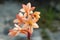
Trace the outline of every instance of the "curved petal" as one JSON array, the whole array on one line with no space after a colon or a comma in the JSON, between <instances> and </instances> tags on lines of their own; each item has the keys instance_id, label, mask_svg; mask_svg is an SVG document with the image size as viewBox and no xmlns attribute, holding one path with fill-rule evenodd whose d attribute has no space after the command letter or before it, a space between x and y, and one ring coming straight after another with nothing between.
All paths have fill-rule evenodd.
<instances>
[{"instance_id":1,"label":"curved petal","mask_svg":"<svg viewBox=\"0 0 60 40\"><path fill-rule=\"evenodd\" d=\"M35 8L36 7L32 7L31 10L34 10Z\"/></svg>"},{"instance_id":2,"label":"curved petal","mask_svg":"<svg viewBox=\"0 0 60 40\"><path fill-rule=\"evenodd\" d=\"M19 12L19 16L22 17L23 17L23 14Z\"/></svg>"},{"instance_id":3,"label":"curved petal","mask_svg":"<svg viewBox=\"0 0 60 40\"><path fill-rule=\"evenodd\" d=\"M27 36L27 34L26 30L21 30L20 33L26 34Z\"/></svg>"},{"instance_id":4,"label":"curved petal","mask_svg":"<svg viewBox=\"0 0 60 40\"><path fill-rule=\"evenodd\" d=\"M26 12L25 11L23 8L19 10L22 12Z\"/></svg>"},{"instance_id":5,"label":"curved petal","mask_svg":"<svg viewBox=\"0 0 60 40\"><path fill-rule=\"evenodd\" d=\"M33 26L33 28L39 28L38 24L36 23L34 23Z\"/></svg>"},{"instance_id":6,"label":"curved petal","mask_svg":"<svg viewBox=\"0 0 60 40\"><path fill-rule=\"evenodd\" d=\"M25 3L24 5L23 3L22 6L25 10L26 6Z\"/></svg>"},{"instance_id":7,"label":"curved petal","mask_svg":"<svg viewBox=\"0 0 60 40\"><path fill-rule=\"evenodd\" d=\"M19 35L21 33L18 31L15 36Z\"/></svg>"},{"instance_id":8,"label":"curved petal","mask_svg":"<svg viewBox=\"0 0 60 40\"><path fill-rule=\"evenodd\" d=\"M33 11L30 11L30 14L33 14Z\"/></svg>"},{"instance_id":9,"label":"curved petal","mask_svg":"<svg viewBox=\"0 0 60 40\"><path fill-rule=\"evenodd\" d=\"M14 37L12 36L16 36L17 32L18 31L11 31L11 33L10 31L8 35Z\"/></svg>"},{"instance_id":10,"label":"curved petal","mask_svg":"<svg viewBox=\"0 0 60 40\"><path fill-rule=\"evenodd\" d=\"M28 3L27 6L30 10L31 8L31 3Z\"/></svg>"},{"instance_id":11,"label":"curved petal","mask_svg":"<svg viewBox=\"0 0 60 40\"><path fill-rule=\"evenodd\" d=\"M13 24L19 29L17 30L21 30L22 28L16 24Z\"/></svg>"},{"instance_id":12,"label":"curved petal","mask_svg":"<svg viewBox=\"0 0 60 40\"><path fill-rule=\"evenodd\" d=\"M17 13L16 18L22 22L23 21L21 15L20 17Z\"/></svg>"},{"instance_id":13,"label":"curved petal","mask_svg":"<svg viewBox=\"0 0 60 40\"><path fill-rule=\"evenodd\" d=\"M34 17L33 22L36 23L39 19Z\"/></svg>"},{"instance_id":14,"label":"curved petal","mask_svg":"<svg viewBox=\"0 0 60 40\"><path fill-rule=\"evenodd\" d=\"M17 19L13 20L13 23L18 23L19 21L20 20Z\"/></svg>"}]
</instances>

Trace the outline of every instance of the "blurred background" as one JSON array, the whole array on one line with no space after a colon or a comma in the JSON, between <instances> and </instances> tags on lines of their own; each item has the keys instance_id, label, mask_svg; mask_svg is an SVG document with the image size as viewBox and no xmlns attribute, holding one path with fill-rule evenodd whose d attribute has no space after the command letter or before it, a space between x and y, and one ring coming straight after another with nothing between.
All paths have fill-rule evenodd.
<instances>
[{"instance_id":1,"label":"blurred background","mask_svg":"<svg viewBox=\"0 0 60 40\"><path fill-rule=\"evenodd\" d=\"M35 11L40 11L41 13L40 17L41 15L41 17L39 21L37 22L39 26L39 28L38 29L34 29L34 31L32 35L31 40L60 40L60 0L0 0L0 40L26 40L26 35L20 34L20 36L13 37L9 37L8 35L9 31L9 29L13 28L14 26L12 21L14 20L16 15L19 11L19 9L20 9L22 4L28 4L26 3L31 2L32 6L35 6L36 7Z\"/></svg>"}]
</instances>

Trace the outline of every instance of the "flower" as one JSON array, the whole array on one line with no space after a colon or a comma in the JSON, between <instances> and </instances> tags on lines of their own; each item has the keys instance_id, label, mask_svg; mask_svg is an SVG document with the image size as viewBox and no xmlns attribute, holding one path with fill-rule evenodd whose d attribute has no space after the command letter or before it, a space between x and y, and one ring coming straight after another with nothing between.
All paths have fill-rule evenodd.
<instances>
[{"instance_id":1,"label":"flower","mask_svg":"<svg viewBox=\"0 0 60 40\"><path fill-rule=\"evenodd\" d=\"M28 15L33 13L33 11L35 8L36 7L31 7L31 3L26 4L28 5L22 4L22 9L20 9L20 11L25 12L24 15L24 17L28 16Z\"/></svg>"},{"instance_id":2,"label":"flower","mask_svg":"<svg viewBox=\"0 0 60 40\"><path fill-rule=\"evenodd\" d=\"M16 15L16 19L13 21L15 24L14 25L15 27L12 30L11 29L8 35L15 36L18 35L19 33L22 33L28 35L29 38L32 34L33 33L33 28L39 28L38 24L36 23L39 20L40 16L39 15L40 15L40 12L37 11L33 12L34 9L35 9L35 7L31 7L31 3L28 3L26 6L25 4L22 5L23 8L22 9L20 9L20 12ZM17 24L16 24L17 23Z\"/></svg>"},{"instance_id":3,"label":"flower","mask_svg":"<svg viewBox=\"0 0 60 40\"><path fill-rule=\"evenodd\" d=\"M18 31L12 30L10 30L8 35L12 37L15 36L16 36L17 32Z\"/></svg>"},{"instance_id":4,"label":"flower","mask_svg":"<svg viewBox=\"0 0 60 40\"><path fill-rule=\"evenodd\" d=\"M22 18L24 17L19 14L18 15L17 13L16 18L13 22L14 23L18 23L18 25L22 24L24 19Z\"/></svg>"},{"instance_id":5,"label":"flower","mask_svg":"<svg viewBox=\"0 0 60 40\"><path fill-rule=\"evenodd\" d=\"M31 3L26 4L28 5L23 4L22 6L23 8L21 9L24 9L26 13L30 13L29 12L34 10L35 8L36 7L31 7Z\"/></svg>"},{"instance_id":6,"label":"flower","mask_svg":"<svg viewBox=\"0 0 60 40\"><path fill-rule=\"evenodd\" d=\"M40 15L40 12L36 12L38 11L34 12L34 14L33 14L35 18L40 18L39 13Z\"/></svg>"},{"instance_id":7,"label":"flower","mask_svg":"<svg viewBox=\"0 0 60 40\"><path fill-rule=\"evenodd\" d=\"M33 28L39 28L38 24L34 22L33 21L33 20L29 18L26 22L25 21L24 28L27 28L25 29L29 30L30 34L34 33L33 32Z\"/></svg>"},{"instance_id":8,"label":"flower","mask_svg":"<svg viewBox=\"0 0 60 40\"><path fill-rule=\"evenodd\" d=\"M16 36L20 33L26 34L26 36L28 31L30 34L29 30L28 30L24 28L19 27L16 23L15 26L13 29L9 30L9 34L7 35L10 35L12 37Z\"/></svg>"},{"instance_id":9,"label":"flower","mask_svg":"<svg viewBox=\"0 0 60 40\"><path fill-rule=\"evenodd\" d=\"M36 12L38 11L34 12L32 15L33 18L33 22L37 22L39 20L40 16L39 17L40 13L41 12Z\"/></svg>"},{"instance_id":10,"label":"flower","mask_svg":"<svg viewBox=\"0 0 60 40\"><path fill-rule=\"evenodd\" d=\"M9 30L9 34L8 35L12 36L12 37L17 35L19 33L19 29L20 31L21 29L16 23L14 28Z\"/></svg>"}]
</instances>

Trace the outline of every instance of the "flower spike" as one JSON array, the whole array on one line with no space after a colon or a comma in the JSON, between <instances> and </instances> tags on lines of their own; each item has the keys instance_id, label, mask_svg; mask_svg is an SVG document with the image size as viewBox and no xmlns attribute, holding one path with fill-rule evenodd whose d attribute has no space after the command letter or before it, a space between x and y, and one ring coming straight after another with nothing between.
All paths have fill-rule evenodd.
<instances>
[{"instance_id":1,"label":"flower spike","mask_svg":"<svg viewBox=\"0 0 60 40\"><path fill-rule=\"evenodd\" d=\"M30 39L30 35L31 36L33 32L33 28L39 28L38 24L36 22L39 20L40 16L40 12L36 11L34 12L32 11L36 8L35 7L31 7L31 3L26 4L28 5L22 4L22 7L19 12L16 16L16 19L13 20L15 28L14 26L14 28L10 30L8 35L12 36L16 36L20 33L26 34L28 38L29 39Z\"/></svg>"}]
</instances>

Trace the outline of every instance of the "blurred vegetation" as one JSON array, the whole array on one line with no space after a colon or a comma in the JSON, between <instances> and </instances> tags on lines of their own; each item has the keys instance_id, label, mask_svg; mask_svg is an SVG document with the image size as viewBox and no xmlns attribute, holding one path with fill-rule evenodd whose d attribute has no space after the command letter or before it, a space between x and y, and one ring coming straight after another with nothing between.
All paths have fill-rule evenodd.
<instances>
[{"instance_id":1,"label":"blurred vegetation","mask_svg":"<svg viewBox=\"0 0 60 40\"><path fill-rule=\"evenodd\" d=\"M42 28L47 28L51 30L53 32L57 31L57 27L54 27L51 25L54 20L56 15L56 11L52 9L54 8L51 7L47 8L49 7L45 8L37 7L36 10L41 12L40 17L41 15L40 21L39 19L38 23L41 29Z\"/></svg>"},{"instance_id":2,"label":"blurred vegetation","mask_svg":"<svg viewBox=\"0 0 60 40\"><path fill-rule=\"evenodd\" d=\"M45 29L43 29L41 33L42 35L43 40L50 40L50 39L46 32L45 33Z\"/></svg>"},{"instance_id":3,"label":"blurred vegetation","mask_svg":"<svg viewBox=\"0 0 60 40\"><path fill-rule=\"evenodd\" d=\"M60 21L60 11L57 15L56 13L55 19Z\"/></svg>"}]
</instances>

